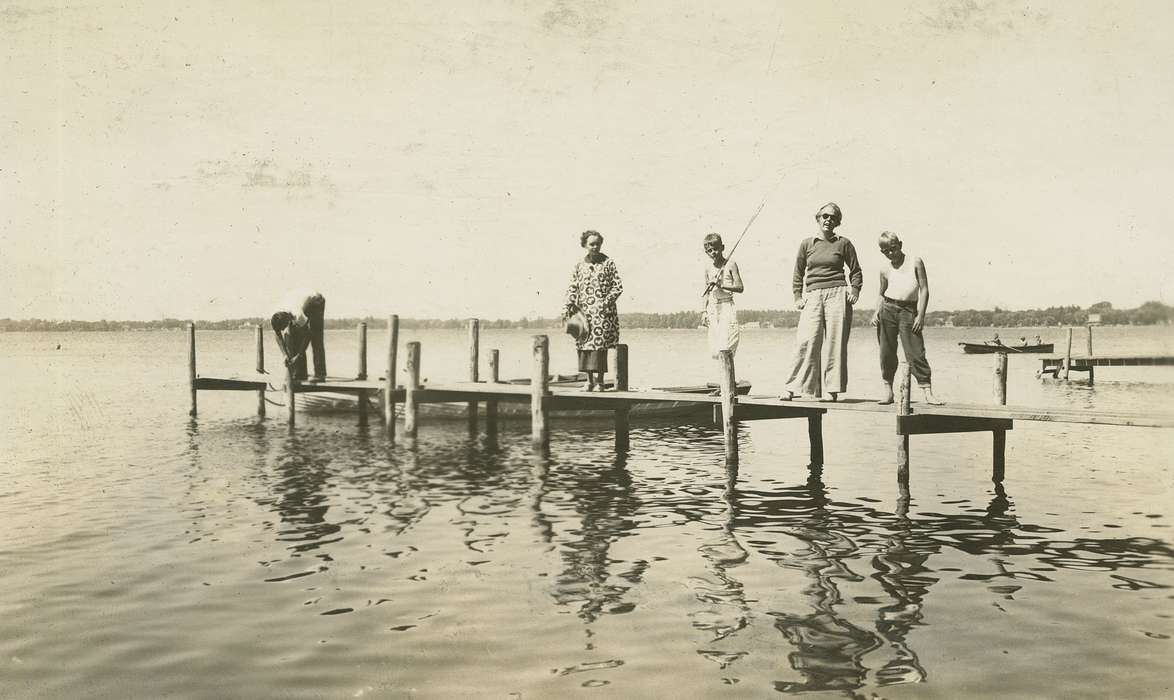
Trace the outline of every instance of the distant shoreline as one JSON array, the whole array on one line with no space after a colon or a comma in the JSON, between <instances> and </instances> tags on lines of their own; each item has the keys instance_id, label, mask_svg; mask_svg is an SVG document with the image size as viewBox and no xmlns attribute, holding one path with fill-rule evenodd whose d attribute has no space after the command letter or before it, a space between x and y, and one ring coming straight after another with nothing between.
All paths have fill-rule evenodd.
<instances>
[{"instance_id":1,"label":"distant shoreline","mask_svg":"<svg viewBox=\"0 0 1174 700\"><path fill-rule=\"evenodd\" d=\"M1058 328L1091 325L1111 327L1162 325L1174 324L1174 307L1152 300L1134 309L1115 309L1106 301L1085 309L1075 306L1012 311L1002 309L978 310L928 311L924 323L929 328L1020 329ZM172 318L149 321L100 321L27 319L17 320L0 318L0 332L88 332L183 331L191 321ZM621 328L635 330L696 330L700 317L699 311L682 311L671 313L620 313ZM795 328L800 313L795 310L766 310L744 309L737 313L743 330ZM481 330L514 329L557 331L563 326L560 318L524 318L518 319L478 319ZM268 319L253 317L213 321L195 320L195 327L200 331L268 328ZM470 319L431 319L399 318L402 329L466 329ZM386 326L387 317L326 318L326 330L352 329L365 322L372 331ZM874 310L857 308L853 314L853 327L868 327Z\"/></svg>"}]
</instances>

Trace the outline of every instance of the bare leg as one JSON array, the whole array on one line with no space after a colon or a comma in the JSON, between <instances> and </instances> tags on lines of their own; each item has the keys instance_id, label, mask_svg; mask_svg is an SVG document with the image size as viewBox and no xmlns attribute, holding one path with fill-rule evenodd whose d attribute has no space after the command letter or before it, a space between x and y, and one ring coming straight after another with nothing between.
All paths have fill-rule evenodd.
<instances>
[{"instance_id":1,"label":"bare leg","mask_svg":"<svg viewBox=\"0 0 1174 700\"><path fill-rule=\"evenodd\" d=\"M884 392L881 400L877 401L879 405L889 405L894 403L893 385L891 381L884 382Z\"/></svg>"}]
</instances>

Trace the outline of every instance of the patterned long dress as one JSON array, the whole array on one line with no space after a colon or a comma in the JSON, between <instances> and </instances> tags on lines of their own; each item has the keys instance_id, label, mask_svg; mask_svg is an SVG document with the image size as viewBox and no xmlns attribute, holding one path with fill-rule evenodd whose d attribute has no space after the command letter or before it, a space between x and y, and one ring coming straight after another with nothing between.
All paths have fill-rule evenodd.
<instances>
[{"instance_id":1,"label":"patterned long dress","mask_svg":"<svg viewBox=\"0 0 1174 700\"><path fill-rule=\"evenodd\" d=\"M577 310L582 312L587 320L589 333L576 343L578 350L603 350L615 346L619 339L619 325L616 301L623 291L622 282L613 260L605 257L601 262L593 263L581 261L575 265L565 297L565 314L569 316Z\"/></svg>"}]
</instances>

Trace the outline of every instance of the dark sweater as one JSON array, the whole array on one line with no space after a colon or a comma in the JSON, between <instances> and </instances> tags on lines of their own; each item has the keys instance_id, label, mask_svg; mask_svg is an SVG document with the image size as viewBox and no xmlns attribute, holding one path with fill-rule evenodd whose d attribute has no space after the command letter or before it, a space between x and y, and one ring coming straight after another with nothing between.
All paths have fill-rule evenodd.
<instances>
[{"instance_id":1,"label":"dark sweater","mask_svg":"<svg viewBox=\"0 0 1174 700\"><path fill-rule=\"evenodd\" d=\"M792 286L795 299L800 298L804 291L842 286L849 284L859 295L863 282L863 276L854 247L848 239L837 235L830 241L826 241L820 236L805 238L799 246L794 270ZM848 275L843 271L846 265L848 269Z\"/></svg>"}]
</instances>

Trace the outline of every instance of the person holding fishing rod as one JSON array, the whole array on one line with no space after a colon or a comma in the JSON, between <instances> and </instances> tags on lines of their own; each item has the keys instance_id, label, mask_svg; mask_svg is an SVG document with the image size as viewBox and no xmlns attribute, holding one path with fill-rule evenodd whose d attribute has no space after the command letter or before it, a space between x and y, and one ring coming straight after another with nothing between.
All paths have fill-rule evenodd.
<instances>
[{"instance_id":1,"label":"person holding fishing rod","mask_svg":"<svg viewBox=\"0 0 1174 700\"><path fill-rule=\"evenodd\" d=\"M790 400L799 394L818 397L823 401L836 401L847 385L847 346L852 322L852 305L858 301L863 282L863 275L853 244L847 239L834 233L842 221L842 210L834 203L828 203L818 210L815 217L819 230L818 235L804 239L799 247L794 268L792 285L796 308L801 310L791 366L780 400Z\"/></svg>"},{"instance_id":2,"label":"person holding fishing rod","mask_svg":"<svg viewBox=\"0 0 1174 700\"><path fill-rule=\"evenodd\" d=\"M724 256L725 247L720 234L710 233L703 238L703 250L713 263L705 268L706 288L702 313L702 324L708 328L708 348L712 357L718 360L720 351L727 350L734 355L741 337L733 294L744 292L744 286L737 263Z\"/></svg>"}]
</instances>

